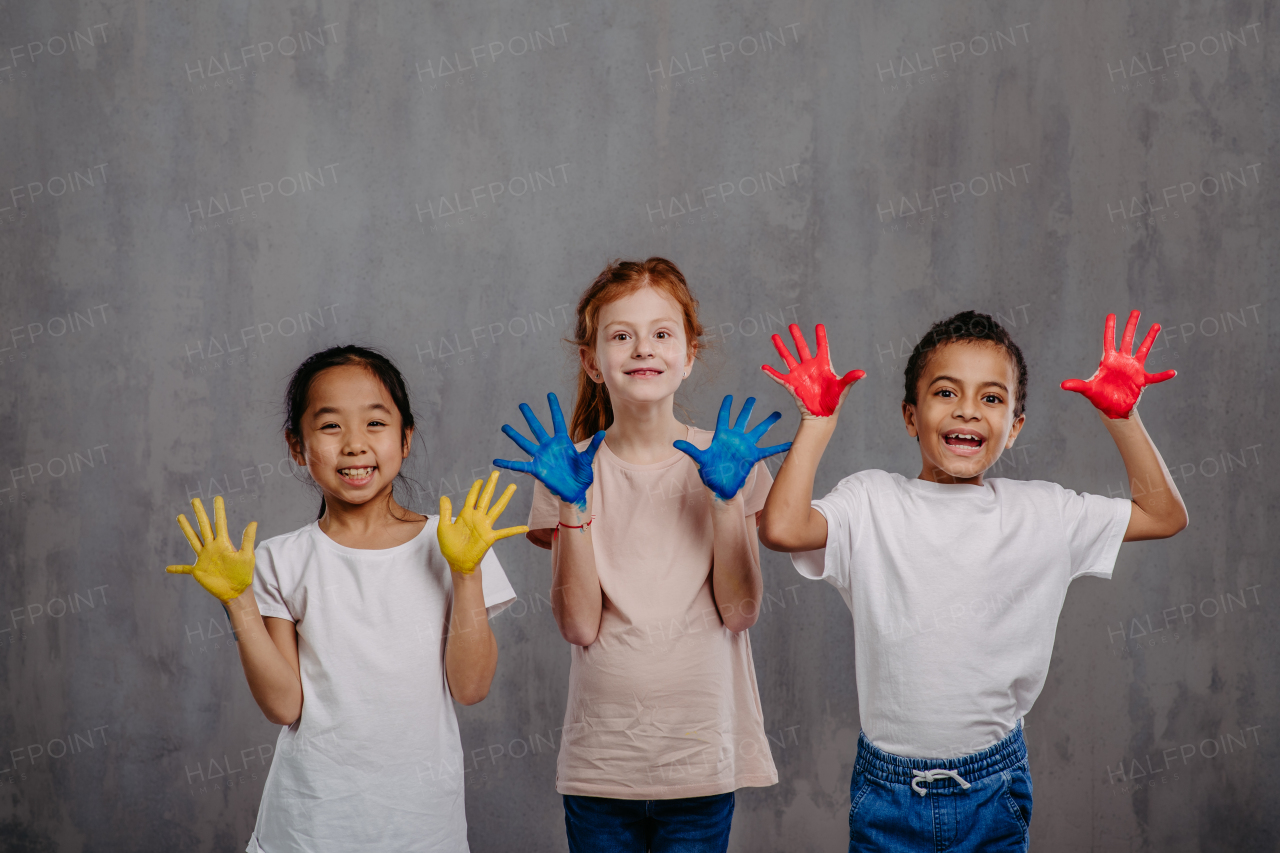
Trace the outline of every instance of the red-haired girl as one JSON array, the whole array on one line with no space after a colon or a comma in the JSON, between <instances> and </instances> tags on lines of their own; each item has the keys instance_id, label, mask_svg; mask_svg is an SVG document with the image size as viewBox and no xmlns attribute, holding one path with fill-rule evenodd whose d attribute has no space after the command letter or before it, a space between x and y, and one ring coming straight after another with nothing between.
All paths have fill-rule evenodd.
<instances>
[{"instance_id":1,"label":"red-haired girl","mask_svg":"<svg viewBox=\"0 0 1280 853\"><path fill-rule=\"evenodd\" d=\"M756 527L772 478L760 459L790 447L757 448L756 443L780 416L777 412L747 433L754 398L746 400L735 426L728 424L732 397L725 398L714 434L679 422L673 411L674 396L698 358L702 330L695 301L681 272L667 259L651 258L642 262L615 262L601 272L579 300L575 341L580 353L577 400L568 430L554 394L548 394L554 434L548 435L527 405L520 405L535 441L504 425L503 431L533 458L528 462L495 460L496 465L537 477L527 537L552 552L552 609L563 637L573 644L568 701L557 768L557 790L563 794L570 851L724 851L728 841L735 789L778 782L766 737L747 630L756 619L762 584Z\"/></svg>"}]
</instances>

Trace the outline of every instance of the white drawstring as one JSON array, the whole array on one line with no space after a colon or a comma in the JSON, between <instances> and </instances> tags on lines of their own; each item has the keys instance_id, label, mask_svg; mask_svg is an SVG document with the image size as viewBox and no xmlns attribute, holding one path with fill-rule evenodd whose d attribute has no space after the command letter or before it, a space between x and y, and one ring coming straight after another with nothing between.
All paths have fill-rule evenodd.
<instances>
[{"instance_id":1,"label":"white drawstring","mask_svg":"<svg viewBox=\"0 0 1280 853\"><path fill-rule=\"evenodd\" d=\"M919 783L927 783L949 777L953 779L965 790L972 786L956 772L949 769L936 768L926 771L912 770L914 777L911 783L911 788L923 797L926 795L926 790Z\"/></svg>"}]
</instances>

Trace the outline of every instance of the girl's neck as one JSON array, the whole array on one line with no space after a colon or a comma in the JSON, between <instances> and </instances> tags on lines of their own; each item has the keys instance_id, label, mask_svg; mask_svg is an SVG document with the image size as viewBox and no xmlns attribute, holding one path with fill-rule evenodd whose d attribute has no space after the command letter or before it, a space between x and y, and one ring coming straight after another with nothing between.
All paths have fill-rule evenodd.
<instances>
[{"instance_id":1,"label":"girl's neck","mask_svg":"<svg viewBox=\"0 0 1280 853\"><path fill-rule=\"evenodd\" d=\"M632 403L625 401L613 401L614 421L607 430L606 441L611 452L627 463L640 465L659 463L681 452L673 447L673 441L687 439L689 428L674 417L672 397L652 403Z\"/></svg>"},{"instance_id":2,"label":"girl's neck","mask_svg":"<svg viewBox=\"0 0 1280 853\"><path fill-rule=\"evenodd\" d=\"M325 514L319 521L319 527L330 539L344 546L359 549L377 550L395 547L412 539L420 532L424 517L399 505L388 489L365 503L351 504L329 495L325 495Z\"/></svg>"}]
</instances>

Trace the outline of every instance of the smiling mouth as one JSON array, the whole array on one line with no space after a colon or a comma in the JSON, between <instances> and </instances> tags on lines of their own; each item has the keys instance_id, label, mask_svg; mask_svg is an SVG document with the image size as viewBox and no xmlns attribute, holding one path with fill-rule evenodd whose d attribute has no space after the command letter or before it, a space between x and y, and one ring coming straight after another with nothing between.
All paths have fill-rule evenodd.
<instances>
[{"instance_id":1,"label":"smiling mouth","mask_svg":"<svg viewBox=\"0 0 1280 853\"><path fill-rule=\"evenodd\" d=\"M962 455L974 455L985 445L986 438L977 432L954 431L943 435L945 446Z\"/></svg>"},{"instance_id":2,"label":"smiling mouth","mask_svg":"<svg viewBox=\"0 0 1280 853\"><path fill-rule=\"evenodd\" d=\"M664 372L655 368L640 368L630 371L626 371L625 375L631 376L648 377L655 377L660 375Z\"/></svg>"},{"instance_id":3,"label":"smiling mouth","mask_svg":"<svg viewBox=\"0 0 1280 853\"><path fill-rule=\"evenodd\" d=\"M338 472L342 479L356 485L363 485L371 480L376 469L376 465L371 467L354 467L339 469Z\"/></svg>"}]
</instances>

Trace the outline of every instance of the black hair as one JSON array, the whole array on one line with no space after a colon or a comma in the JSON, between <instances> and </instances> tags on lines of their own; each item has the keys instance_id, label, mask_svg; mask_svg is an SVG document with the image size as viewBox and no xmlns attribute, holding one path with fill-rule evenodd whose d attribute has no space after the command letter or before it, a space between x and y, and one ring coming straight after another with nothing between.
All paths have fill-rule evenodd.
<instances>
[{"instance_id":1,"label":"black hair","mask_svg":"<svg viewBox=\"0 0 1280 853\"><path fill-rule=\"evenodd\" d=\"M990 315L967 310L935 323L914 348L905 369L904 402L916 406L918 385L931 353L940 346L951 343L974 341L988 342L1003 348L1015 364L1017 376L1015 395L1014 417L1018 417L1024 414L1027 388L1027 367L1021 350L1006 330Z\"/></svg>"},{"instance_id":2,"label":"black hair","mask_svg":"<svg viewBox=\"0 0 1280 853\"><path fill-rule=\"evenodd\" d=\"M385 355L375 349L354 345L332 347L311 355L294 371L285 394L285 422L283 428L286 436L302 444L301 422L308 406L310 389L317 376L326 369L346 365L359 365L370 371L385 387L401 417L401 440L403 448L409 432L415 425L407 386L400 371ZM323 517L326 507L322 493L318 519ZM401 472L396 479L408 481Z\"/></svg>"}]
</instances>

